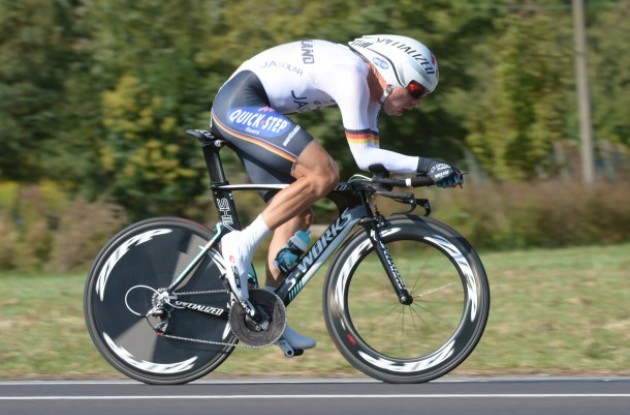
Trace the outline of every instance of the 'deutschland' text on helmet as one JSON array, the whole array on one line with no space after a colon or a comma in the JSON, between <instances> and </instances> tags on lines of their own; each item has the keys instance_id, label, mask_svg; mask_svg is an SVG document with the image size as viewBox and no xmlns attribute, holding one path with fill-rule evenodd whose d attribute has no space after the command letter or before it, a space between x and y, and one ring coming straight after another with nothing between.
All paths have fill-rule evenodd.
<instances>
[{"instance_id":1,"label":"'deutschland' text on helmet","mask_svg":"<svg viewBox=\"0 0 630 415\"><path fill-rule=\"evenodd\" d=\"M362 56L369 62L374 65L379 72L385 79L388 84L400 87L405 87L412 81L416 81L431 92L436 88L439 78L439 71L436 58L425 45L411 38L404 36L384 34L380 35L366 35L349 42L350 48Z\"/></svg>"}]
</instances>

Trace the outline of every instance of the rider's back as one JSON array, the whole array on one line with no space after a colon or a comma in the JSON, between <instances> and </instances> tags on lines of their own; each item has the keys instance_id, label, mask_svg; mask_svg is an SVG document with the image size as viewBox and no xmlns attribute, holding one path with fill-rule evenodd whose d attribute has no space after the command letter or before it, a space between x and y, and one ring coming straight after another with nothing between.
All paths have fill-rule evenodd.
<instances>
[{"instance_id":1,"label":"rider's back","mask_svg":"<svg viewBox=\"0 0 630 415\"><path fill-rule=\"evenodd\" d=\"M309 111L324 107L335 106L342 97L341 90L344 95L365 93L365 81L368 68L364 60L344 45L322 40L303 40L280 45L261 52L245 62L238 68L237 72L247 70L254 72L259 78L263 85L273 108L285 114ZM353 101L360 102L359 95Z\"/></svg>"}]
</instances>

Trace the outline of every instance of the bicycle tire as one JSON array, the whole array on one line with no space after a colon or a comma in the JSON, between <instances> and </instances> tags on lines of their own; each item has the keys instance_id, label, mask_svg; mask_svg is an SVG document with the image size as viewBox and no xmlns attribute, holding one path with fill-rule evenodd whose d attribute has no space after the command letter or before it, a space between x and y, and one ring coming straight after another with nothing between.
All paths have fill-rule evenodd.
<instances>
[{"instance_id":1,"label":"bicycle tire","mask_svg":"<svg viewBox=\"0 0 630 415\"><path fill-rule=\"evenodd\" d=\"M172 311L170 334L184 338L202 339L225 344L217 345L158 336L144 317L140 316L152 307L153 290L168 287L178 274L213 236L211 231L200 224L176 217L160 217L146 220L130 225L111 239L98 254L89 272L84 293L84 313L89 333L98 351L113 367L125 375L145 383L162 385L187 383L205 375L220 365L231 353L237 341L229 329L227 320L186 309L177 309ZM217 252L212 250L176 289L189 294L178 295L179 300L205 304L213 304L225 308L229 302L229 296L219 278L220 270L211 258Z\"/></svg>"},{"instance_id":2,"label":"bicycle tire","mask_svg":"<svg viewBox=\"0 0 630 415\"><path fill-rule=\"evenodd\" d=\"M342 355L355 367L373 378L390 383L423 383L441 377L454 369L468 357L480 340L486 325L490 307L490 292L488 280L482 263L471 245L456 231L444 224L430 218L398 214L388 218L384 227L380 228L380 234L407 289L415 300L411 305L401 305L365 230L358 231L340 249L329 269L324 283L323 308L326 325L330 336Z\"/></svg>"}]
</instances>

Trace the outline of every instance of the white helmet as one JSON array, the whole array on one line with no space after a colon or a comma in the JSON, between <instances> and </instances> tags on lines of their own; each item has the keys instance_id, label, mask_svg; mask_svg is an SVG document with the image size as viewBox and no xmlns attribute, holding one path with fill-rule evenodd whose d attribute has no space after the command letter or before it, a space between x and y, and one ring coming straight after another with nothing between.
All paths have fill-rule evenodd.
<instances>
[{"instance_id":1,"label":"white helmet","mask_svg":"<svg viewBox=\"0 0 630 415\"><path fill-rule=\"evenodd\" d=\"M437 87L439 76L439 71L436 58L425 45L409 37L396 35L382 34L384 35L366 35L349 42L349 47L372 63L384 78L388 84L400 87L407 87L411 81L415 81L431 92Z\"/></svg>"}]
</instances>

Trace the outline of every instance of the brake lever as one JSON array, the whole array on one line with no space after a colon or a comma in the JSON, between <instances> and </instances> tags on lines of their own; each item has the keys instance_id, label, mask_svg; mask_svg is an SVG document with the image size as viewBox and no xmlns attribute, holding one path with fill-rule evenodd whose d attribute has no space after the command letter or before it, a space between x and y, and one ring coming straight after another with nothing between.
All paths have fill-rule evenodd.
<instances>
[{"instance_id":1,"label":"brake lever","mask_svg":"<svg viewBox=\"0 0 630 415\"><path fill-rule=\"evenodd\" d=\"M427 199L415 199L415 203L420 205L425 211L425 217L430 215L432 211L431 204L430 206L430 201Z\"/></svg>"}]
</instances>

